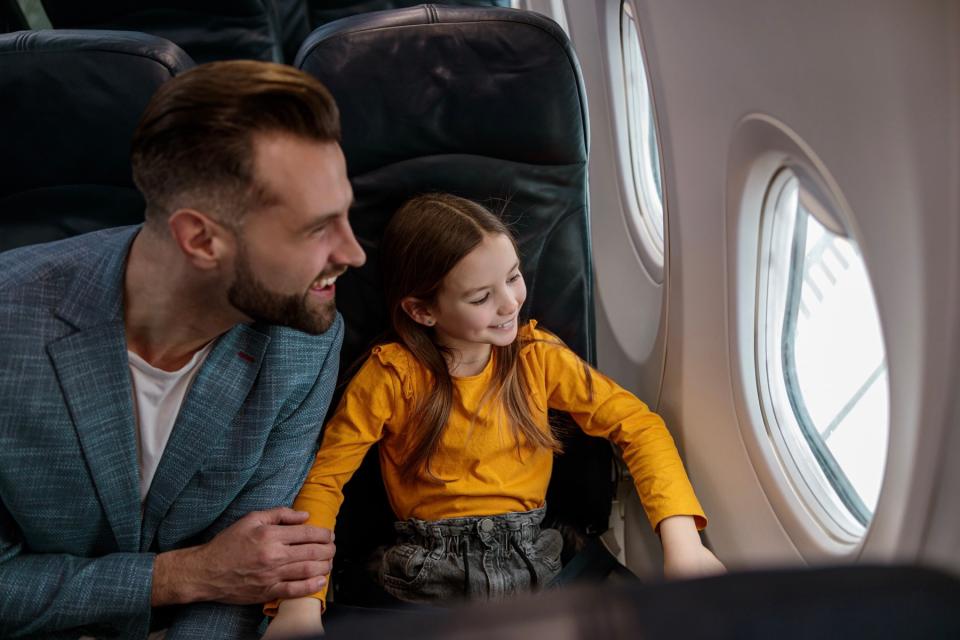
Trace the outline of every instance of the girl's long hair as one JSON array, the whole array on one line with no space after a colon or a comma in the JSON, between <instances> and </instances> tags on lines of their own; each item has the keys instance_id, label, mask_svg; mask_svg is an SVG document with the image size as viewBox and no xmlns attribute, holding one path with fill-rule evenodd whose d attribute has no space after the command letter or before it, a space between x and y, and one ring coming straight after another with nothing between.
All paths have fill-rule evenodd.
<instances>
[{"instance_id":1,"label":"girl's long hair","mask_svg":"<svg viewBox=\"0 0 960 640\"><path fill-rule=\"evenodd\" d=\"M490 235L502 234L516 244L510 231L499 218L477 203L448 194L428 194L409 199L392 218L385 232L381 254L386 300L393 329L398 339L428 371L432 378L428 393L419 399L408 420L414 427L400 471L405 478L411 479L422 473L431 480L440 481L430 470L430 462L438 450L453 404L454 384L447 365L447 350L435 342L432 329L416 322L402 309L401 302L409 296L428 304L433 303L445 277L456 264ZM488 400L501 406L520 447L522 440L535 447L561 452L561 444L545 419L546 407L538 408L542 413L539 421L527 399L533 396L525 380L518 372L518 359L522 345L519 339L504 347L493 345L494 370L492 384L481 405Z\"/></svg>"}]
</instances>

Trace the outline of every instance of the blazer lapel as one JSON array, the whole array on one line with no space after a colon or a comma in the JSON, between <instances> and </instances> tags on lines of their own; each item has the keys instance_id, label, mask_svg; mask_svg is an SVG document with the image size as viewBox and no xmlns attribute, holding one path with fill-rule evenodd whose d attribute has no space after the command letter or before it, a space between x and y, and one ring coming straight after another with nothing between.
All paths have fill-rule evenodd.
<instances>
[{"instance_id":1,"label":"blazer lapel","mask_svg":"<svg viewBox=\"0 0 960 640\"><path fill-rule=\"evenodd\" d=\"M170 507L193 476L201 469L205 453L214 447L239 412L257 376L270 339L267 335L248 326L238 325L220 338L208 356L184 400L153 480L146 500L140 549L147 550L152 546L157 528Z\"/></svg>"},{"instance_id":2,"label":"blazer lapel","mask_svg":"<svg viewBox=\"0 0 960 640\"><path fill-rule=\"evenodd\" d=\"M99 499L121 551L137 552L140 524L139 483L134 413L122 313L122 290L125 259L136 229L111 237L98 248L104 256L88 270L79 272L70 284L56 314L78 330L48 344L47 351L52 361Z\"/></svg>"}]
</instances>

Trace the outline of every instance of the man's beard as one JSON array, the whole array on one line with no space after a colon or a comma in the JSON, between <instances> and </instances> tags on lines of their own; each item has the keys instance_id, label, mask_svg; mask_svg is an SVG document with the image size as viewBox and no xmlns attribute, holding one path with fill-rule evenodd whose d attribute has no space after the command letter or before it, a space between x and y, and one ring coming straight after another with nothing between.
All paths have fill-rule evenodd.
<instances>
[{"instance_id":1,"label":"man's beard","mask_svg":"<svg viewBox=\"0 0 960 640\"><path fill-rule=\"evenodd\" d=\"M330 300L312 312L307 305L309 292L299 295L280 294L270 290L256 278L250 266L245 249L241 243L238 249L234 280L227 293L229 302L237 309L251 318L256 322L287 327L314 335L324 333L334 322L336 311L334 300Z\"/></svg>"}]
</instances>

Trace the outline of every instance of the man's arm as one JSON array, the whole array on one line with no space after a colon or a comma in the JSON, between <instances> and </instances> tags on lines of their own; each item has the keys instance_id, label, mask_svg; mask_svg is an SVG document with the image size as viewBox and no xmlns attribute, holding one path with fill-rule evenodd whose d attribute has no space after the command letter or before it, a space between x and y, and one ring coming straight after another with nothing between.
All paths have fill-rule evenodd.
<instances>
[{"instance_id":1,"label":"man's arm","mask_svg":"<svg viewBox=\"0 0 960 640\"><path fill-rule=\"evenodd\" d=\"M42 634L83 626L96 635L101 628L130 638L149 625L152 606L202 602L185 608L182 618L198 621L197 634L172 637L212 637L210 629L216 629L220 637L238 637L235 628L255 629L262 617L261 603L279 597L300 597L320 590L334 553L330 531L301 525L308 515L285 507L239 515L248 511L290 501L307 469L318 429L305 423L317 412L305 408L311 402L329 403L329 385L319 381L303 406L271 435L260 467L249 485L208 533L212 540L202 545L161 553L116 553L97 558L29 553L13 519L0 502L0 637ZM208 600L252 604L247 608L201 601ZM335 370L324 375L336 378Z\"/></svg>"},{"instance_id":2,"label":"man's arm","mask_svg":"<svg viewBox=\"0 0 960 640\"><path fill-rule=\"evenodd\" d=\"M219 601L188 605L176 616L167 633L167 640L257 637L255 624L262 619L261 608L236 606L223 602L248 602L252 600L235 597L236 592L244 588L242 578L228 566L241 551L231 551L224 538L263 514L252 513L292 503L303 482L315 454L320 427L330 402L337 377L339 352L343 336L343 322L339 316L332 330L336 332L317 381L305 400L282 424L274 426L257 471L245 489L206 533L212 540L200 549L223 543L216 556L209 555L199 564L189 553L178 558L173 556L171 565L161 570L174 577L193 566L202 571L209 571L220 561L225 569L217 580L210 580L218 591L212 599ZM316 547L300 544L296 538L287 542L287 551L294 559L279 569L281 581L263 592L259 603L278 597L298 597L319 591L321 575L329 573L333 544L323 545L324 552L319 556L299 553L298 547ZM296 536L294 529L307 531L308 527L292 527L288 524L278 527ZM250 543L253 530L239 537ZM192 588L186 582L180 581L176 588ZM329 531L311 528L312 532L323 531L322 536L330 536ZM263 553L263 544L256 542L253 546ZM237 630L242 627L246 629L242 634ZM162 591L162 585L153 591Z\"/></svg>"},{"instance_id":3,"label":"man's arm","mask_svg":"<svg viewBox=\"0 0 960 640\"><path fill-rule=\"evenodd\" d=\"M151 577L154 554L116 553L93 559L61 554L31 554L25 549L18 528L5 507L0 503L0 638L36 634L50 634L55 631L82 626L108 627L129 632L129 621L144 625L148 624L150 613Z\"/></svg>"}]
</instances>

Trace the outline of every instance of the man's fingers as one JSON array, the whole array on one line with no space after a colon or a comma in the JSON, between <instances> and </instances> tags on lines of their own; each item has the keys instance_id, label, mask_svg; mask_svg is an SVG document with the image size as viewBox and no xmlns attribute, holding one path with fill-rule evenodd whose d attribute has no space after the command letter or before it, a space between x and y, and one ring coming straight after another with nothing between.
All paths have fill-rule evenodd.
<instances>
[{"instance_id":1,"label":"man's fingers","mask_svg":"<svg viewBox=\"0 0 960 640\"><path fill-rule=\"evenodd\" d=\"M328 528L315 527L311 525L298 525L279 526L272 532L277 542L290 545L311 544L327 544L332 542L334 538L333 534Z\"/></svg>"},{"instance_id":2,"label":"man's fingers","mask_svg":"<svg viewBox=\"0 0 960 640\"><path fill-rule=\"evenodd\" d=\"M253 517L261 524L290 525L298 525L306 521L309 516L306 512L299 511L286 507L277 507L272 509L250 513L249 515Z\"/></svg>"},{"instance_id":3,"label":"man's fingers","mask_svg":"<svg viewBox=\"0 0 960 640\"><path fill-rule=\"evenodd\" d=\"M329 575L333 563L329 560L322 561L312 561L294 562L283 566L276 572L281 581L285 582L298 581Z\"/></svg>"},{"instance_id":4,"label":"man's fingers","mask_svg":"<svg viewBox=\"0 0 960 640\"><path fill-rule=\"evenodd\" d=\"M333 559L336 551L335 545L331 544L303 544L299 545L288 545L285 549L285 564L307 561L328 561Z\"/></svg>"},{"instance_id":5,"label":"man's fingers","mask_svg":"<svg viewBox=\"0 0 960 640\"><path fill-rule=\"evenodd\" d=\"M267 600L297 598L312 595L318 592L326 582L326 577L317 577L304 580L278 583L269 590L266 597Z\"/></svg>"}]
</instances>

